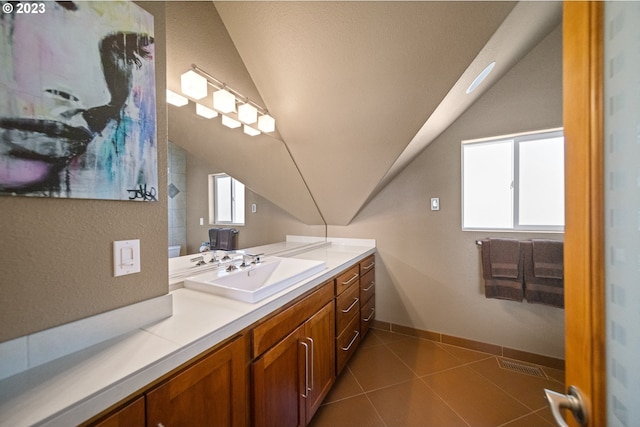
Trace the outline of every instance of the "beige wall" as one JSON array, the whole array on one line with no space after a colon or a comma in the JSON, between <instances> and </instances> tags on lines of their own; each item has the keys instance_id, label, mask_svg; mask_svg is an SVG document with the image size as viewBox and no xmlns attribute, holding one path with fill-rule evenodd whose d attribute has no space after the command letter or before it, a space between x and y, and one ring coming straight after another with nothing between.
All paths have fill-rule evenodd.
<instances>
[{"instance_id":1,"label":"beige wall","mask_svg":"<svg viewBox=\"0 0 640 427\"><path fill-rule=\"evenodd\" d=\"M546 306L484 298L481 276L480 251L474 241L491 235L527 239L532 237L562 239L562 235L501 234L461 231L461 140L562 126L561 31L559 27L489 91L403 171L364 208L348 227L329 226L327 235L337 237L363 237L376 239L378 250L376 303L377 319L551 356L564 357L564 310ZM430 197L440 197L441 211L430 212Z\"/></svg>"},{"instance_id":2,"label":"beige wall","mask_svg":"<svg viewBox=\"0 0 640 427\"><path fill-rule=\"evenodd\" d=\"M165 102L165 8L163 2L149 2L140 4L155 16L155 52L157 91L159 201L151 203L117 201L31 198L23 197L0 197L0 210L2 217L0 224L0 272L2 287L0 294L0 342L100 313L167 293L167 208L166 185L167 118ZM141 273L113 278L112 245L114 240L141 239Z\"/></svg>"},{"instance_id":3,"label":"beige wall","mask_svg":"<svg viewBox=\"0 0 640 427\"><path fill-rule=\"evenodd\" d=\"M304 224L273 203L254 192L250 188L246 188L245 213L245 226L234 226L239 230L238 241L238 248L252 247L285 240L287 234L325 237L325 226L314 226ZM215 173L223 173L224 171L211 166L208 161L187 152L187 254L197 253L201 243L208 240L208 229L216 226L209 225L208 175ZM256 214L251 212L251 206L254 202L257 206ZM204 226L199 223L200 218L204 218Z\"/></svg>"}]
</instances>

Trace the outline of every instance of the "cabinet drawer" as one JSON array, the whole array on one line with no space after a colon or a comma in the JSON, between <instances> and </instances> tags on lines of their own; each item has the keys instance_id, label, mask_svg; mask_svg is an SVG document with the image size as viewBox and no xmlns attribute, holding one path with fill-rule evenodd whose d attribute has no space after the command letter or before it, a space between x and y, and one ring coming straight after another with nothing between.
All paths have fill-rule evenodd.
<instances>
[{"instance_id":1,"label":"cabinet drawer","mask_svg":"<svg viewBox=\"0 0 640 427\"><path fill-rule=\"evenodd\" d=\"M340 335L347 326L354 316L359 315L359 286L354 284L336 298L336 335Z\"/></svg>"},{"instance_id":2,"label":"cabinet drawer","mask_svg":"<svg viewBox=\"0 0 640 427\"><path fill-rule=\"evenodd\" d=\"M355 351L360 341L360 333L359 329L360 323L360 316L355 316L345 329L342 334L338 336L336 343L336 354L337 374L339 374L342 370L351 356Z\"/></svg>"},{"instance_id":3,"label":"cabinet drawer","mask_svg":"<svg viewBox=\"0 0 640 427\"><path fill-rule=\"evenodd\" d=\"M368 302L361 308L360 316L361 322L360 326L361 334L364 336L373 322L375 318L375 294L370 297Z\"/></svg>"},{"instance_id":4,"label":"cabinet drawer","mask_svg":"<svg viewBox=\"0 0 640 427\"><path fill-rule=\"evenodd\" d=\"M374 294L375 290L375 270L373 269L367 272L361 276L360 281L360 296L361 306L367 303L370 297Z\"/></svg>"},{"instance_id":5,"label":"cabinet drawer","mask_svg":"<svg viewBox=\"0 0 640 427\"><path fill-rule=\"evenodd\" d=\"M333 299L333 283L330 281L322 285L315 291L311 294L283 311L269 318L256 327L252 331L252 349L251 354L254 359L275 344L287 335Z\"/></svg>"},{"instance_id":6,"label":"cabinet drawer","mask_svg":"<svg viewBox=\"0 0 640 427\"><path fill-rule=\"evenodd\" d=\"M340 295L344 291L351 285L358 282L359 274L359 264L353 266L343 273L338 276L335 280L335 295Z\"/></svg>"},{"instance_id":7,"label":"cabinet drawer","mask_svg":"<svg viewBox=\"0 0 640 427\"><path fill-rule=\"evenodd\" d=\"M374 269L375 265L375 257L374 255L370 255L359 263L360 269L360 274L361 276L368 272L369 271Z\"/></svg>"}]
</instances>

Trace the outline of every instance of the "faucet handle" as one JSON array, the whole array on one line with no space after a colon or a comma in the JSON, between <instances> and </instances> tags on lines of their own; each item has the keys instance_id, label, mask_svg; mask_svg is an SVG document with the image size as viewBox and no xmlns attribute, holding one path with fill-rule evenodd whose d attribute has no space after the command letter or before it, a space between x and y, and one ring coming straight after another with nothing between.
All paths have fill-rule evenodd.
<instances>
[{"instance_id":1,"label":"faucet handle","mask_svg":"<svg viewBox=\"0 0 640 427\"><path fill-rule=\"evenodd\" d=\"M196 263L196 266L200 266L205 264L204 257L202 256L196 256L198 257L191 258L189 262Z\"/></svg>"},{"instance_id":2,"label":"faucet handle","mask_svg":"<svg viewBox=\"0 0 640 427\"><path fill-rule=\"evenodd\" d=\"M261 256L265 254L262 253L258 254L254 254L246 252L243 255L243 266L248 266L251 264L257 264L261 263ZM247 263L247 260L249 260L249 263Z\"/></svg>"}]
</instances>

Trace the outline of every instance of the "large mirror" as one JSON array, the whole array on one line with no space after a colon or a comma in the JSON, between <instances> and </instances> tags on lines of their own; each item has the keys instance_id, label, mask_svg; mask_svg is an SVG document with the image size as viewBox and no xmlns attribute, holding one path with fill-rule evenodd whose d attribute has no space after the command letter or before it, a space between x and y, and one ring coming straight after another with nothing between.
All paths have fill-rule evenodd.
<instances>
[{"instance_id":1,"label":"large mirror","mask_svg":"<svg viewBox=\"0 0 640 427\"><path fill-rule=\"evenodd\" d=\"M181 255L197 253L202 242L208 241L208 229L220 226L211 224L209 178L213 174L225 173L246 185L246 213L244 226L230 226L238 230L238 248L252 247L284 240L287 234L326 237L326 225L289 151L277 131L272 133L250 137L238 129L231 129L221 125L219 117L209 120L195 114L195 102L182 107L168 106L169 140L168 166L169 226L169 246L181 246ZM212 2L166 2L167 56L167 89L180 93L180 76L194 64L260 104L264 105ZM210 95L201 102L211 108L211 87ZM186 21L190 27L183 27Z\"/></svg>"}]
</instances>

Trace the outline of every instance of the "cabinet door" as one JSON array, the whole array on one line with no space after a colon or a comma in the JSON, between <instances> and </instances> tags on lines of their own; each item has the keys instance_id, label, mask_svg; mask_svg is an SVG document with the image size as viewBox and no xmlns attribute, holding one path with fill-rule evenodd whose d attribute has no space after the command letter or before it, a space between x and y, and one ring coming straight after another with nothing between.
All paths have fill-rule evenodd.
<instances>
[{"instance_id":1,"label":"cabinet door","mask_svg":"<svg viewBox=\"0 0 640 427\"><path fill-rule=\"evenodd\" d=\"M191 366L146 394L147 414L147 427L163 426L172 427L180 426L189 427L197 426L224 427L241 427L247 425L246 414L247 396L245 350L244 337L240 337Z\"/></svg>"},{"instance_id":2,"label":"cabinet door","mask_svg":"<svg viewBox=\"0 0 640 427\"><path fill-rule=\"evenodd\" d=\"M309 357L310 345L304 338L304 325L299 327L252 363L253 417L255 427L301 427L305 425L305 407L309 374L307 361Z\"/></svg>"},{"instance_id":3,"label":"cabinet door","mask_svg":"<svg viewBox=\"0 0 640 427\"><path fill-rule=\"evenodd\" d=\"M309 361L310 377L308 380L309 385L308 396L306 400L306 417L308 423L319 407L335 380L335 341L334 337L335 323L335 314L334 301L332 300L305 323L305 340L309 343L311 356Z\"/></svg>"},{"instance_id":4,"label":"cabinet door","mask_svg":"<svg viewBox=\"0 0 640 427\"><path fill-rule=\"evenodd\" d=\"M144 399L142 396L134 401L96 424L91 424L95 427L143 427L145 424L145 408Z\"/></svg>"}]
</instances>

